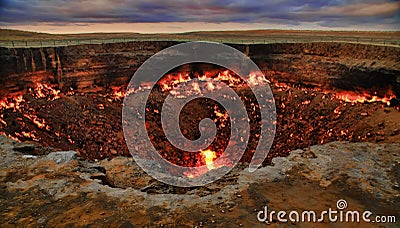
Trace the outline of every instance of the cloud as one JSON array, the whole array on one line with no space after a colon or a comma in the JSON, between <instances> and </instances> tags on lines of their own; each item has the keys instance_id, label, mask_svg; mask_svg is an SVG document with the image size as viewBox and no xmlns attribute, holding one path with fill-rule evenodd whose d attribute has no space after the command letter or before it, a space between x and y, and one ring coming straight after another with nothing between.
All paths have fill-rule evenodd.
<instances>
[{"instance_id":1,"label":"cloud","mask_svg":"<svg viewBox=\"0 0 400 228\"><path fill-rule=\"evenodd\" d=\"M118 0L114 1L108 0L91 1L85 0L80 1L76 0L33 0L29 1L13 0L2 0L0 6L0 24L25 24L41 22L52 23L92 23L147 22L202 22L219 23L230 22L253 23L276 23L284 25L297 25L303 23L317 23L328 27L343 26L348 22L349 26L356 24L364 24L380 26L384 23L392 25L399 24L400 3L398 1L386 0L381 1L373 0L330 0L326 1L314 0L207 0L200 1L170 0L154 0L140 1Z\"/></svg>"},{"instance_id":2,"label":"cloud","mask_svg":"<svg viewBox=\"0 0 400 228\"><path fill-rule=\"evenodd\" d=\"M383 16L392 16L399 12L400 8L400 4L396 2L386 2L384 3L358 3L349 5L341 6L333 6L325 7L318 9L314 9L306 11L299 12L299 14L310 14L324 16L345 16L360 17Z\"/></svg>"}]
</instances>

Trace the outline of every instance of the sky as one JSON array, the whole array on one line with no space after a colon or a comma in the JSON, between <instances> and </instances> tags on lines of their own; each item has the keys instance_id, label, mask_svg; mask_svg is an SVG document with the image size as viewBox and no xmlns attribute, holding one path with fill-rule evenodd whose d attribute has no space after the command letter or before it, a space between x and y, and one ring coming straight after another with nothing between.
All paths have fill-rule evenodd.
<instances>
[{"instance_id":1,"label":"sky","mask_svg":"<svg viewBox=\"0 0 400 228\"><path fill-rule=\"evenodd\" d=\"M372 30L376 31L391 30L400 30L400 0L394 0L257 0L204 0L200 1L186 0L117 0L113 1L109 0L32 0L28 1L16 0L0 0L0 28L5 28L54 33L107 32L130 32L153 33L180 32L210 30L239 30L262 29L308 29L331 30Z\"/></svg>"}]
</instances>

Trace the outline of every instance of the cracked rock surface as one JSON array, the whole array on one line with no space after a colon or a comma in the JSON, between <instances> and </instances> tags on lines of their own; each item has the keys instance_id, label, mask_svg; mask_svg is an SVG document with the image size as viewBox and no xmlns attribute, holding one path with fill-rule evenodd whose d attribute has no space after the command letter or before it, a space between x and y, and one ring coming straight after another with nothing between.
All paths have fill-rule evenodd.
<instances>
[{"instance_id":1,"label":"cracked rock surface","mask_svg":"<svg viewBox=\"0 0 400 228\"><path fill-rule=\"evenodd\" d=\"M146 174L128 157L117 157L111 160L92 162L73 156L73 152L62 152L62 158L69 158L60 162L49 155L28 156L17 142L0 135L0 225L5 226L73 226L146 227L163 226L212 227L262 227L266 225L257 220L257 212L267 206L271 210L299 211L312 210L319 212L331 208L336 209L336 202L340 199L347 200L348 210L371 211L375 215L395 215L398 223L384 224L385 227L398 227L400 216L400 153L400 144L385 144L334 142L291 152L288 157L278 157L273 159L273 166L266 166L253 173L248 173L246 164L240 164L221 179L204 187L186 188L172 187L159 182ZM300 227L309 227L317 224L299 223L286 223L285 226ZM351 226L374 227L378 224L352 223ZM29 146L26 142L24 148L41 150L39 145ZM333 225L326 221L316 225L324 227ZM281 226L280 222L272 220L272 227Z\"/></svg>"}]
</instances>

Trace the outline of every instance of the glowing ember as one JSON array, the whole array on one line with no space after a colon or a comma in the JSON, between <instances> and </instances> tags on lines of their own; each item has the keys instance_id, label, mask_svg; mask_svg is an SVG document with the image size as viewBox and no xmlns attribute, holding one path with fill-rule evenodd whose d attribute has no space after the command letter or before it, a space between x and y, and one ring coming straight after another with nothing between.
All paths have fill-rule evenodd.
<instances>
[{"instance_id":1,"label":"glowing ember","mask_svg":"<svg viewBox=\"0 0 400 228\"><path fill-rule=\"evenodd\" d=\"M119 101L124 99L125 93L122 89L121 87L112 87L110 88L114 91L113 92L112 96L114 100L118 100Z\"/></svg>"},{"instance_id":2,"label":"glowing ember","mask_svg":"<svg viewBox=\"0 0 400 228\"><path fill-rule=\"evenodd\" d=\"M45 129L49 131L50 130L50 126L47 125L44 119L39 119L36 115L30 114L23 114L23 116L32 121L35 125L41 129Z\"/></svg>"},{"instance_id":3,"label":"glowing ember","mask_svg":"<svg viewBox=\"0 0 400 228\"><path fill-rule=\"evenodd\" d=\"M208 150L203 150L205 151L201 151L201 153L205 161L206 165L209 171L210 170L215 169L213 162L213 159L217 158L216 157L216 153L214 151Z\"/></svg>"},{"instance_id":4,"label":"glowing ember","mask_svg":"<svg viewBox=\"0 0 400 228\"><path fill-rule=\"evenodd\" d=\"M267 83L268 82L263 75L257 75L253 73L252 72L249 76L249 81L248 79L249 84L254 86Z\"/></svg>"},{"instance_id":5,"label":"glowing ember","mask_svg":"<svg viewBox=\"0 0 400 228\"><path fill-rule=\"evenodd\" d=\"M1 110L8 109L12 108L14 112L20 109L20 105L24 100L22 96L23 95L19 95L19 96L12 98L4 98L4 99L0 101L0 108Z\"/></svg>"},{"instance_id":6,"label":"glowing ember","mask_svg":"<svg viewBox=\"0 0 400 228\"><path fill-rule=\"evenodd\" d=\"M60 91L45 84L36 83L27 93L23 92L0 100L0 133L18 140L30 140L39 141L51 146L66 148L72 148L82 151L85 157L91 158L103 158L111 155L106 153L111 147L123 145L123 137L118 124L114 123L115 116L119 114L124 96L129 94L152 89L151 83L143 82L140 86L126 89L121 86L115 86L104 88L92 96L93 91L88 94L71 88L63 92L62 98L58 100ZM346 103L366 103L379 102L397 107L396 101L390 104L391 99L396 98L393 91L371 90L357 93L305 87L301 84L284 83L265 79L264 75L250 74L247 78L248 85L255 86L269 82L275 95L278 114L277 124L280 132L289 132L277 136L274 152L271 156L286 155L293 149L319 143L324 143L336 140L360 141L373 140L378 137L380 133L361 131L355 126L347 124L356 115L356 121L361 121L358 114L351 112L353 106ZM155 113L154 117L149 118L149 123L157 123L159 117L162 111L162 106L158 106L159 98L163 98L161 91L182 97L196 93L204 93L208 90L218 92L221 88L221 81L231 86L241 97L246 106L249 116L248 121L254 122L254 127L250 132L255 136L249 145L254 145L260 137L257 125L260 121L259 106L247 92L247 88L241 88L247 84L233 72L212 70L198 73L175 73L167 74L163 79L159 81L154 94L155 99L149 103L149 108L145 111ZM167 147L163 140L156 137L154 131L148 136L159 145L165 146L167 153L163 156L168 157L177 164L186 166L201 167L200 171L192 172L185 174L189 179L206 174L210 170L229 165L227 161L215 160L225 146L224 137L229 137L229 113L221 107L207 101L196 101L194 106L199 112L201 119L205 113L215 122L219 134L215 145L210 146L210 150L199 151L198 156L176 156L171 147ZM363 112L367 113L372 104L357 104L357 108ZM249 161L253 149L249 151L242 161ZM186 85L185 90L175 90L182 82ZM54 118L66 112L66 117L61 120ZM147 129L158 127L157 124L149 124ZM206 105L207 109L203 113L202 106L197 105ZM188 135L192 136L194 131L189 130ZM378 104L380 109L385 105ZM342 124L336 128L336 123ZM121 146L120 150L126 150ZM119 134L117 138L115 131ZM240 141L245 142L242 137ZM71 107L71 112L67 111Z\"/></svg>"},{"instance_id":7,"label":"glowing ember","mask_svg":"<svg viewBox=\"0 0 400 228\"><path fill-rule=\"evenodd\" d=\"M179 73L178 75L174 75L172 74L168 75L161 80L160 80L159 84L161 85L162 91L169 91L179 84L185 82L190 81L190 76L187 74L183 74Z\"/></svg>"},{"instance_id":8,"label":"glowing ember","mask_svg":"<svg viewBox=\"0 0 400 228\"><path fill-rule=\"evenodd\" d=\"M221 128L225 127L229 117L229 114L226 112L223 113L218 110L218 106L215 106L214 109L214 113L218 118L214 120L215 124L219 119L220 123L219 127Z\"/></svg>"},{"instance_id":9,"label":"glowing ember","mask_svg":"<svg viewBox=\"0 0 400 228\"><path fill-rule=\"evenodd\" d=\"M372 96L368 94L359 94L351 92L342 92L335 95L336 97L337 98L349 103L364 103L381 102L390 106L390 100L394 98L396 98L396 96L392 94L388 96L381 98L377 96Z\"/></svg>"},{"instance_id":10,"label":"glowing ember","mask_svg":"<svg viewBox=\"0 0 400 228\"><path fill-rule=\"evenodd\" d=\"M234 86L240 84L241 84L241 82L240 78L236 77L235 77L231 74L229 70L226 70L221 73L218 73L218 76L215 78L218 80L228 82L229 86Z\"/></svg>"},{"instance_id":11,"label":"glowing ember","mask_svg":"<svg viewBox=\"0 0 400 228\"><path fill-rule=\"evenodd\" d=\"M74 89L70 87L66 93L67 96L71 96L75 94L75 93Z\"/></svg>"},{"instance_id":12,"label":"glowing ember","mask_svg":"<svg viewBox=\"0 0 400 228\"><path fill-rule=\"evenodd\" d=\"M60 95L59 97L60 90L53 89L51 86L44 84L40 83L36 83L35 86L35 88L30 88L29 90L36 99L45 98L48 100L55 100L60 98Z\"/></svg>"},{"instance_id":13,"label":"glowing ember","mask_svg":"<svg viewBox=\"0 0 400 228\"><path fill-rule=\"evenodd\" d=\"M34 141L39 141L39 139L35 134L36 132L34 131L30 132L22 131L21 133L15 132L15 135L19 137L20 138L26 138L30 139Z\"/></svg>"},{"instance_id":14,"label":"glowing ember","mask_svg":"<svg viewBox=\"0 0 400 228\"><path fill-rule=\"evenodd\" d=\"M0 135L3 135L8 137L18 142L21 142L21 140L20 140L16 137L11 136L13 135L5 134L4 132L0 132Z\"/></svg>"},{"instance_id":15,"label":"glowing ember","mask_svg":"<svg viewBox=\"0 0 400 228\"><path fill-rule=\"evenodd\" d=\"M324 90L316 88L297 88L301 90L306 94L310 92L310 91L315 92L321 92L327 95L333 95L331 99L336 99L341 100L345 102L354 104L357 103L367 103L380 102L385 104L389 107L391 105L390 100L397 98L393 91L390 90L386 92L386 95L382 97L375 95L370 95L372 94L376 94L376 92L369 93L367 92L360 93L344 91L342 92L337 92L328 90ZM288 91L290 92L293 86L282 82L278 82L271 80L274 86L279 92L284 91ZM304 101L303 105L309 104L309 101Z\"/></svg>"}]
</instances>

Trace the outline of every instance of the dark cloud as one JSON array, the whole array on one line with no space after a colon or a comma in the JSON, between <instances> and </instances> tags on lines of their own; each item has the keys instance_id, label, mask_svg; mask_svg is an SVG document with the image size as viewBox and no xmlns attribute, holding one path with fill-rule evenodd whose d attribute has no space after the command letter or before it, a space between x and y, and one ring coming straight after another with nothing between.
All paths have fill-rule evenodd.
<instances>
[{"instance_id":1,"label":"dark cloud","mask_svg":"<svg viewBox=\"0 0 400 228\"><path fill-rule=\"evenodd\" d=\"M91 23L95 22L102 23L127 22L211 22L215 23L230 22L253 23L276 23L284 25L297 25L303 23L314 23L328 27L339 27L363 24L372 26L387 23L392 26L399 23L399 2L394 0L330 0L326 1L314 0L213 0L194 1L174 0L154 0L140 1L118 0L114 1L108 0L93 1L85 0L80 1L76 0L69 1L65 0L33 0L29 1L13 0L0 0L0 24L25 24L38 22L61 23Z\"/></svg>"}]
</instances>

